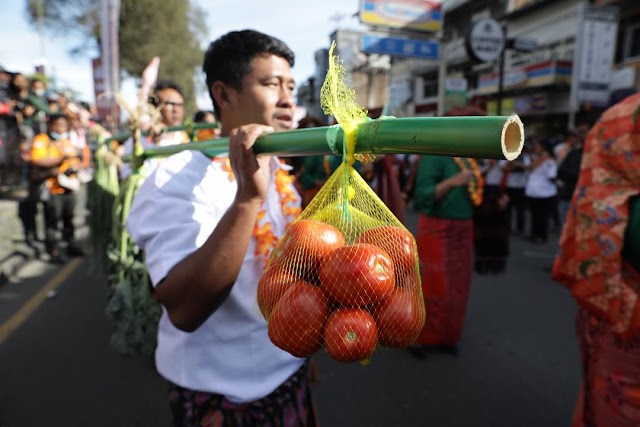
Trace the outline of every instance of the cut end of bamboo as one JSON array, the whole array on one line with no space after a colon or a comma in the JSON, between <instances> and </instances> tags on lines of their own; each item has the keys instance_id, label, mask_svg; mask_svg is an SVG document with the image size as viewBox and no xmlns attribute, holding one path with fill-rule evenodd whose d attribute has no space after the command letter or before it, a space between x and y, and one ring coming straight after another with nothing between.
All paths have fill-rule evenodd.
<instances>
[{"instance_id":1,"label":"cut end of bamboo","mask_svg":"<svg viewBox=\"0 0 640 427\"><path fill-rule=\"evenodd\" d=\"M524 145L524 129L523 124L518 115L511 115L506 121L502 129L501 142L502 151L505 158L510 161L516 159L520 154Z\"/></svg>"}]
</instances>

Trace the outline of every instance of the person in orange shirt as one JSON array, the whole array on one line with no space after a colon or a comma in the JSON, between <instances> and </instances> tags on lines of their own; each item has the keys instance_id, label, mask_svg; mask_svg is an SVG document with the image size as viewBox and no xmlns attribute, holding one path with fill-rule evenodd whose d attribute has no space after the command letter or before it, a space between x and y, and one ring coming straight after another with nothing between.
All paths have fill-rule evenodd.
<instances>
[{"instance_id":1,"label":"person in orange shirt","mask_svg":"<svg viewBox=\"0 0 640 427\"><path fill-rule=\"evenodd\" d=\"M214 112L210 110L200 110L195 113L193 120L194 124L202 123L211 124L215 124L216 120ZM220 137L220 127L210 129L201 129L196 132L196 137L197 141L201 141L214 139Z\"/></svg>"},{"instance_id":2,"label":"person in orange shirt","mask_svg":"<svg viewBox=\"0 0 640 427\"><path fill-rule=\"evenodd\" d=\"M74 239L75 230L73 223L73 217L76 200L75 192L79 189L80 183L76 175L81 166L81 161L77 151L70 142L68 134L69 122L63 114L54 114L49 116L48 127L48 133L35 135L30 152L32 173L32 181L40 181L44 187L41 199L44 205L44 211L46 235L45 243L51 262L58 263L64 262L64 258L60 252L58 239L59 223L63 222L62 238L67 244L67 254L71 256L83 255L83 252Z\"/></svg>"}]
</instances>

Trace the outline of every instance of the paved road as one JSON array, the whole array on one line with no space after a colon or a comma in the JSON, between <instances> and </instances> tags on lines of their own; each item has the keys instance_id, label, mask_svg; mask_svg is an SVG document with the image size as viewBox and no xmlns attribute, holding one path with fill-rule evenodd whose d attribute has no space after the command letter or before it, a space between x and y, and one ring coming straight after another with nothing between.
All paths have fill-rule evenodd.
<instances>
[{"instance_id":1,"label":"paved road","mask_svg":"<svg viewBox=\"0 0 640 427\"><path fill-rule=\"evenodd\" d=\"M475 277L470 297L468 316L459 355L434 354L423 360L417 360L404 350L379 351L368 366L339 364L322 355L317 358L321 377L314 394L321 425L325 427L423 426L550 427L568 426L580 376L579 361L573 324L576 307L566 291L548 278L554 250L553 244L535 246L514 236L508 272L504 275ZM134 426L165 427L170 425L166 397L166 387L147 360L122 358L108 348L109 324L104 314L105 285L92 271L89 258L75 260L62 268L34 261L20 271L20 280L0 286L0 427L65 426ZM47 299L45 291L57 287L57 296ZM16 320L15 313L24 313L25 305L33 311Z\"/></svg>"}]
</instances>

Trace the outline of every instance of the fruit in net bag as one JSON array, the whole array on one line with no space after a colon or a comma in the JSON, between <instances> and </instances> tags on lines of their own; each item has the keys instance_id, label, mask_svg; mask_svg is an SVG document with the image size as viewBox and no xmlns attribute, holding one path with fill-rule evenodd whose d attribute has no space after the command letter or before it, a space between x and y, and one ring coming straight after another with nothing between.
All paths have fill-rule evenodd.
<instances>
[{"instance_id":1,"label":"fruit in net bag","mask_svg":"<svg viewBox=\"0 0 640 427\"><path fill-rule=\"evenodd\" d=\"M351 362L360 361L370 357L376 347L378 339L378 330L375 321L369 312L363 309L351 308L343 308L333 311L328 320L324 332L324 342L325 348L330 357L341 362Z\"/></svg>"},{"instance_id":2,"label":"fruit in net bag","mask_svg":"<svg viewBox=\"0 0 640 427\"><path fill-rule=\"evenodd\" d=\"M317 270L322 260L335 249L345 244L345 238L338 228L324 222L307 219L301 219L291 224L276 248L272 256L285 264L289 270L308 282L314 283L317 279Z\"/></svg>"},{"instance_id":3,"label":"fruit in net bag","mask_svg":"<svg viewBox=\"0 0 640 427\"><path fill-rule=\"evenodd\" d=\"M401 227L386 225L368 229L355 238L355 243L364 243L377 245L387 253L393 261L396 278L416 269L416 244L413 235L407 230Z\"/></svg>"},{"instance_id":4,"label":"fruit in net bag","mask_svg":"<svg viewBox=\"0 0 640 427\"><path fill-rule=\"evenodd\" d=\"M356 244L340 247L331 252L321 263L319 273L320 286L339 306L350 307L364 306L381 301L394 289L395 281L393 263L389 255L379 247L371 244Z\"/></svg>"},{"instance_id":5,"label":"fruit in net bag","mask_svg":"<svg viewBox=\"0 0 640 427\"><path fill-rule=\"evenodd\" d=\"M298 276L292 272L288 271L285 265L281 263L277 263L268 267L259 280L257 288L257 301L261 312L266 319L268 319L273 309L282 296L283 296L293 283L300 280Z\"/></svg>"},{"instance_id":6,"label":"fruit in net bag","mask_svg":"<svg viewBox=\"0 0 640 427\"><path fill-rule=\"evenodd\" d=\"M325 323L329 314L329 305L327 299L321 289L304 281L299 280L289 285L289 289L274 306L268 321L268 334L273 344L297 357L307 357L317 352L321 348L324 328Z\"/></svg>"},{"instance_id":7,"label":"fruit in net bag","mask_svg":"<svg viewBox=\"0 0 640 427\"><path fill-rule=\"evenodd\" d=\"M392 293L383 301L372 308L373 317L378 327L379 337L379 344L384 346L398 348L403 348L413 343L422 329L425 322L425 309L422 297L419 292L411 287L407 286L405 287L396 287Z\"/></svg>"}]
</instances>

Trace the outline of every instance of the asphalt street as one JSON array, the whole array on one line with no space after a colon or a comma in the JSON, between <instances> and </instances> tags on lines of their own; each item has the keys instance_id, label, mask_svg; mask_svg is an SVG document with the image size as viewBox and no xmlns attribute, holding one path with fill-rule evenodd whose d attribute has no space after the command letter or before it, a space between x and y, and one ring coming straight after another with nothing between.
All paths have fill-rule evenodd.
<instances>
[{"instance_id":1,"label":"asphalt street","mask_svg":"<svg viewBox=\"0 0 640 427\"><path fill-rule=\"evenodd\" d=\"M534 245L518 237L512 237L512 251L507 272L503 275L474 277L463 338L457 355L434 353L420 361L404 350L384 350L376 352L368 365L338 363L321 354L315 357L319 368L319 381L314 387L314 397L321 427L379 426L494 427L568 427L580 379L580 366L574 327L575 305L568 292L548 277L555 249L554 241L544 245ZM106 291L105 283L92 267L90 257L76 258L63 266L53 266L41 261L33 261L24 266L11 282L0 285L0 427L71 426L137 426L170 427L166 384L155 372L151 361L139 358L123 358L109 348L110 325L105 315ZM415 226L415 214L408 215L410 230Z\"/></svg>"}]
</instances>

